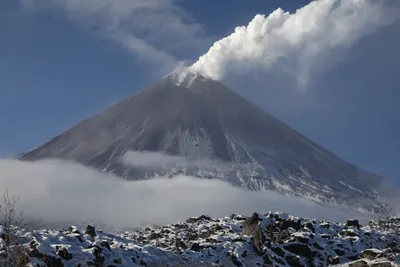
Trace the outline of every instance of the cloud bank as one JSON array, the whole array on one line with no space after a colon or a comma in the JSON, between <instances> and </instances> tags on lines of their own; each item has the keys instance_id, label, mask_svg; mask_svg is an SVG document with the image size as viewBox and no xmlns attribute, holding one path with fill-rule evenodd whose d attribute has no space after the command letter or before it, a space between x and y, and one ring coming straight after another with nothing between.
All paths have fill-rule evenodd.
<instances>
[{"instance_id":1,"label":"cloud bank","mask_svg":"<svg viewBox=\"0 0 400 267\"><path fill-rule=\"evenodd\" d=\"M181 51L186 49L195 50L210 45L203 29L190 15L177 5L175 0L60 0L18 0L23 9L35 13L49 13L67 16L71 21L80 25L122 45L138 59L145 63L149 63L157 67L163 72L170 70L178 62L174 55L176 51Z\"/></svg>"},{"instance_id":2,"label":"cloud bank","mask_svg":"<svg viewBox=\"0 0 400 267\"><path fill-rule=\"evenodd\" d=\"M303 88L307 86L313 73L317 71L331 67L337 59L339 52L343 52L353 46L363 38L392 23L397 19L400 13L399 4L391 0L387 1L373 0L318 0L310 3L292 14L279 8L267 16L259 14L246 26L237 27L231 35L218 41L189 68L192 70L212 79L221 80L229 73L246 73L254 71L267 71L274 67L295 76L299 86Z\"/></svg>"},{"instance_id":3,"label":"cloud bank","mask_svg":"<svg viewBox=\"0 0 400 267\"><path fill-rule=\"evenodd\" d=\"M194 167L199 166L204 164L208 164L217 163L217 161L213 161L210 159L204 159L196 160L179 156L173 156L158 152L142 151L128 151L120 159L123 164L127 166L143 168L154 168L177 167Z\"/></svg>"},{"instance_id":4,"label":"cloud bank","mask_svg":"<svg viewBox=\"0 0 400 267\"><path fill-rule=\"evenodd\" d=\"M251 192L234 187L227 183L215 180L204 180L183 176L178 176L171 179L159 178L143 181L129 182L108 174L102 173L75 163L52 160L33 162L24 162L8 159L0 161L0 188L8 188L11 195L20 197L19 206L25 210L25 218L29 221L40 221L43 226L88 223L100 223L116 229L139 227L148 224L159 225L181 221L191 216L198 216L202 214L208 214L212 216L227 216L235 212L249 215L253 212L281 211L296 215L338 221L344 220L350 216L348 213L320 206L316 204L305 200L287 197L273 192Z\"/></svg>"}]
</instances>

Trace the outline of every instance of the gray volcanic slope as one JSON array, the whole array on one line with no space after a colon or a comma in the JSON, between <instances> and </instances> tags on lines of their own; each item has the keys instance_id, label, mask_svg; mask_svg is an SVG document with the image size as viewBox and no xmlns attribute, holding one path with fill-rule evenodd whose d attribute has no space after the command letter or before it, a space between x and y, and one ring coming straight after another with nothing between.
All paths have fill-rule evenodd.
<instances>
[{"instance_id":1,"label":"gray volcanic slope","mask_svg":"<svg viewBox=\"0 0 400 267\"><path fill-rule=\"evenodd\" d=\"M156 171L160 174L171 175L184 172L202 178L226 180L234 185L253 190L273 189L288 195L300 196L324 203L348 204L373 209L378 207L378 195L375 190L383 179L361 170L346 162L314 143L221 84L197 75L190 74L182 79L176 73L165 77L157 83L131 96L120 103L97 115L80 123L74 127L40 146L19 156L23 160L37 160L47 158L59 158L71 160L93 167L101 171L111 172L127 179L145 179L152 176ZM153 151L187 158L199 162L190 166L174 166L156 170L150 170L122 164L121 157L128 151Z\"/></svg>"}]
</instances>

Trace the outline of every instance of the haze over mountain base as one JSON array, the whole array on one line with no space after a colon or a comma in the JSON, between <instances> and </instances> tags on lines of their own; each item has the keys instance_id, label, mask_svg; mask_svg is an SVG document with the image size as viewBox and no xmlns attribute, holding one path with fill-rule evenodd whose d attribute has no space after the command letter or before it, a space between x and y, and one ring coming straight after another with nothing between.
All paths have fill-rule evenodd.
<instances>
[{"instance_id":1,"label":"haze over mountain base","mask_svg":"<svg viewBox=\"0 0 400 267\"><path fill-rule=\"evenodd\" d=\"M202 179L181 175L172 178L162 177L140 181L127 181L113 175L98 171L80 164L58 160L48 160L32 162L26 162L14 160L0 160L0 187L8 189L10 195L19 197L18 208L23 210L26 222L36 225L53 228L67 227L71 224L83 227L89 223L94 223L104 229L116 231L127 228L135 228L147 225L160 225L176 222L200 214L208 214L216 217L227 216L233 213L241 213L248 216L251 210L265 211L272 210L277 210L300 216L304 216L326 220L338 221L353 217L363 222L367 222L370 218L342 207L334 206L322 206L307 200L285 196L273 191L254 192L233 186L229 183L218 180Z\"/></svg>"}]
</instances>

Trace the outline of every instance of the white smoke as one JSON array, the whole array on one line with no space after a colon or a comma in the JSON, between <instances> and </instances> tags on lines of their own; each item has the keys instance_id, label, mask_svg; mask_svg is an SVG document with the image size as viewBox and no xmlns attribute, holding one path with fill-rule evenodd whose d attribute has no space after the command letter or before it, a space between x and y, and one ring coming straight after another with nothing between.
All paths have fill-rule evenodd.
<instances>
[{"instance_id":1,"label":"white smoke","mask_svg":"<svg viewBox=\"0 0 400 267\"><path fill-rule=\"evenodd\" d=\"M209 78L220 80L229 73L244 73L259 70L265 71L274 67L278 67L296 77L298 83L302 88L307 85L313 72L320 68L326 68L334 62L328 58L333 55L337 56L337 52L346 50L368 35L373 33L380 28L388 25L398 18L399 10L399 4L392 1L368 0L318 0L310 3L292 14L279 8L267 16L258 14L247 26L237 27L231 35L214 43L207 53L199 58L190 68L194 72L200 73Z\"/></svg>"}]
</instances>

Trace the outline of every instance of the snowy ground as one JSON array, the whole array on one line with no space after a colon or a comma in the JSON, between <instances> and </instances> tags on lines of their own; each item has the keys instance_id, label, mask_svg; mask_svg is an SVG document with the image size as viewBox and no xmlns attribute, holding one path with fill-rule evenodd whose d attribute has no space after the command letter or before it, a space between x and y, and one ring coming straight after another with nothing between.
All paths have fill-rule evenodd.
<instances>
[{"instance_id":1,"label":"snowy ground","mask_svg":"<svg viewBox=\"0 0 400 267\"><path fill-rule=\"evenodd\" d=\"M94 228L80 229L73 227L61 230L51 230L19 231L18 236L23 240L26 256L22 257L26 266L34 266L47 264L47 266L324 266L331 265L357 267L368 266L379 267L394 266L398 255L396 234L400 224L400 218L394 217L385 221L371 222L365 226L359 226L357 221L351 220L344 223L334 223L288 216L286 213L271 213L264 214L254 214L250 218L235 214L229 217L214 219L204 215L197 218L190 218L185 222L167 225L157 228L149 228L117 235L106 233ZM2 242L4 247L4 230Z\"/></svg>"}]
</instances>

